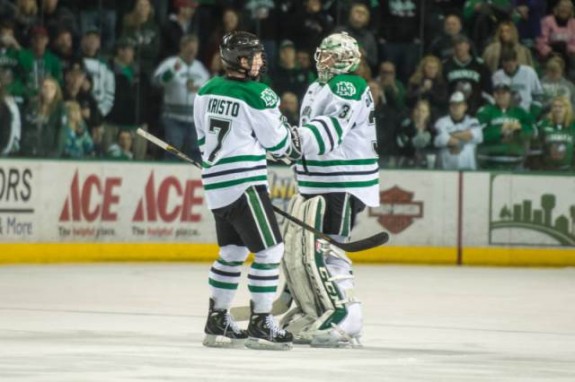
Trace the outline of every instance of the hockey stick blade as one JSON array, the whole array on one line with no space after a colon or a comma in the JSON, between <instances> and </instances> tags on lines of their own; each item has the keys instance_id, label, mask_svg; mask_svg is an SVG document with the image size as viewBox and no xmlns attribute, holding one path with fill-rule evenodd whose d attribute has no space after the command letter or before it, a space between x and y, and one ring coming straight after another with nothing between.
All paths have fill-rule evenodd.
<instances>
[{"instance_id":1,"label":"hockey stick blade","mask_svg":"<svg viewBox=\"0 0 575 382\"><path fill-rule=\"evenodd\" d=\"M358 252L376 247L386 243L389 239L389 234L386 232L380 232L370 237L353 242L344 243L336 241L328 235L307 224L301 220L289 214L277 207L273 206L274 211L294 223L312 232L318 237L347 252Z\"/></svg>"},{"instance_id":2,"label":"hockey stick blade","mask_svg":"<svg viewBox=\"0 0 575 382\"><path fill-rule=\"evenodd\" d=\"M347 252L358 252L379 246L386 243L389 239L389 235L384 231L370 237L353 242L345 243L338 242L326 234L318 230L295 217L289 214L274 205L273 210L287 219L303 228L312 232L317 236L335 246ZM138 127L137 134L163 149L192 164L201 169L201 164L197 162L171 145L142 129Z\"/></svg>"}]
</instances>

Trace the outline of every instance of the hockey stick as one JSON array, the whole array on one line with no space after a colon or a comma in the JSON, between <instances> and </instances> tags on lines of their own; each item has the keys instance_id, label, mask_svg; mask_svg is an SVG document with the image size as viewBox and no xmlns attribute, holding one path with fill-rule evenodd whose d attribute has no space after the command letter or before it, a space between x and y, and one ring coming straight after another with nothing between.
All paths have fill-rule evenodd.
<instances>
[{"instance_id":1,"label":"hockey stick","mask_svg":"<svg viewBox=\"0 0 575 382\"><path fill-rule=\"evenodd\" d=\"M353 242L343 243L336 241L328 235L307 224L299 219L287 213L278 207L272 206L274 211L295 224L313 233L318 237L339 248L347 252L357 252L376 247L385 243L389 240L389 236L387 232L380 232L370 237ZM162 140L142 129L138 127L137 134L163 149L175 155L181 159L188 162L201 169L202 168L201 164Z\"/></svg>"}]
</instances>

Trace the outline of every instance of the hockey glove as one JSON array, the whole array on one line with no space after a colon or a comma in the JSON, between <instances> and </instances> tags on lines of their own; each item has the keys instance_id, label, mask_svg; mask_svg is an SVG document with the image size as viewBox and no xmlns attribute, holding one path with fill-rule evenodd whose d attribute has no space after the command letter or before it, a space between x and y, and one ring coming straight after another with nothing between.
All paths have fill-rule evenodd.
<instances>
[{"instance_id":1,"label":"hockey glove","mask_svg":"<svg viewBox=\"0 0 575 382\"><path fill-rule=\"evenodd\" d=\"M302 154L301 141L301 137L297 126L288 125L288 129L290 132L290 138L291 142L290 146L286 152L285 156L292 161L296 161L302 158Z\"/></svg>"}]
</instances>

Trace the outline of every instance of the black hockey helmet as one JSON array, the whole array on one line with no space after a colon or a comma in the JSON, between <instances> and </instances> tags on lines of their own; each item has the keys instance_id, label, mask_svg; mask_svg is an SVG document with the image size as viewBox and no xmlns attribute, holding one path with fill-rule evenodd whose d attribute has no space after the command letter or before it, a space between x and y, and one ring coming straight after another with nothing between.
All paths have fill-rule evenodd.
<instances>
[{"instance_id":1,"label":"black hockey helmet","mask_svg":"<svg viewBox=\"0 0 575 382\"><path fill-rule=\"evenodd\" d=\"M220 45L220 55L225 67L232 70L238 71L241 73L247 74L247 70L241 66L240 59L244 56L248 61L248 65L251 67L253 56L259 52L263 53L264 49L263 45L257 36L251 33L242 31L236 31L225 34ZM260 70L260 74L262 73L265 66L265 58L264 61L264 67Z\"/></svg>"}]
</instances>

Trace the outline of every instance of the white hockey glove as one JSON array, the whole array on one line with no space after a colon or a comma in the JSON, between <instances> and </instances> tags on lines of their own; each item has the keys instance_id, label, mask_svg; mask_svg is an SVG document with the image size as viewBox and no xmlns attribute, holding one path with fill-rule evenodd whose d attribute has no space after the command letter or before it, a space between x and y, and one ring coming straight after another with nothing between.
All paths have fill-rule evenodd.
<instances>
[{"instance_id":1,"label":"white hockey glove","mask_svg":"<svg viewBox=\"0 0 575 382\"><path fill-rule=\"evenodd\" d=\"M302 158L302 152L301 137L297 126L288 125L289 127L291 143L290 148L287 150L285 155L292 161L296 161Z\"/></svg>"},{"instance_id":2,"label":"white hockey glove","mask_svg":"<svg viewBox=\"0 0 575 382\"><path fill-rule=\"evenodd\" d=\"M286 123L285 126L289 130L290 140L290 145L286 151L282 155L278 155L272 154L273 161L281 162L289 165L298 160L302 158L301 142L301 138L297 126L292 126Z\"/></svg>"}]
</instances>

